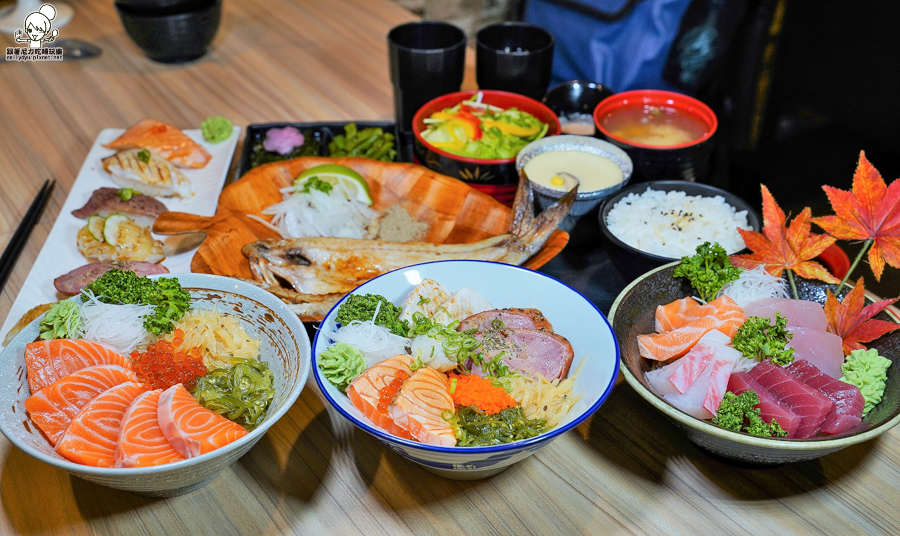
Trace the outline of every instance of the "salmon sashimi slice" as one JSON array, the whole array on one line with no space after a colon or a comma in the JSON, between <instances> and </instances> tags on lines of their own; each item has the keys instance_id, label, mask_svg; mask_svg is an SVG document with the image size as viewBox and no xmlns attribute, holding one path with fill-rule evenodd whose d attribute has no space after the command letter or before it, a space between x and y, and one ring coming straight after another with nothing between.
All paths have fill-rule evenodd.
<instances>
[{"instance_id":1,"label":"salmon sashimi slice","mask_svg":"<svg viewBox=\"0 0 900 536\"><path fill-rule=\"evenodd\" d=\"M379 408L382 395L397 378L404 380L413 375L410 367L413 361L412 356L400 354L375 364L352 381L346 392L352 403L362 414L378 427L393 435L406 438L412 438L406 428L399 426L387 412L387 404Z\"/></svg>"},{"instance_id":2,"label":"salmon sashimi slice","mask_svg":"<svg viewBox=\"0 0 900 536\"><path fill-rule=\"evenodd\" d=\"M456 446L456 440L452 427L442 416L447 411L453 412L455 407L452 397L449 392L449 380L446 375L430 367L424 367L417 370L410 378L403 382L399 393L387 411L397 424L407 429L414 438L423 443L441 446Z\"/></svg>"},{"instance_id":3,"label":"salmon sashimi slice","mask_svg":"<svg viewBox=\"0 0 900 536\"><path fill-rule=\"evenodd\" d=\"M671 310L667 310L667 326L671 326L665 331L669 331L683 327L694 321L703 317L712 315L724 320L732 316L740 316L744 318L744 312L731 297L723 296L715 299L704 305L686 309L684 312L679 312L674 306Z\"/></svg>"},{"instance_id":4,"label":"salmon sashimi slice","mask_svg":"<svg viewBox=\"0 0 900 536\"><path fill-rule=\"evenodd\" d=\"M175 450L187 459L204 454L229 444L248 434L247 430L240 425L223 417L200 405L182 384L177 384L162 392L159 397L157 417L163 434Z\"/></svg>"},{"instance_id":5,"label":"salmon sashimi slice","mask_svg":"<svg viewBox=\"0 0 900 536\"><path fill-rule=\"evenodd\" d=\"M83 340L53 339L51 340L33 342L26 345L25 354L28 381L31 394L35 394L47 386L70 374L87 367L105 364L115 364L131 371L131 360L109 346L93 341Z\"/></svg>"},{"instance_id":6,"label":"salmon sashimi slice","mask_svg":"<svg viewBox=\"0 0 900 536\"><path fill-rule=\"evenodd\" d=\"M54 447L69 424L89 402L108 389L125 382L138 382L137 376L131 371L119 365L98 365L82 369L62 378L25 400L24 405L31 419L44 433Z\"/></svg>"},{"instance_id":7,"label":"salmon sashimi slice","mask_svg":"<svg viewBox=\"0 0 900 536\"><path fill-rule=\"evenodd\" d=\"M100 467L113 467L115 463L114 456L118 440L120 426L127 409L135 398L147 389L144 385L132 382L126 382L108 389L89 402L71 422L55 446L57 452L69 460L81 464Z\"/></svg>"},{"instance_id":8,"label":"salmon sashimi slice","mask_svg":"<svg viewBox=\"0 0 900 536\"><path fill-rule=\"evenodd\" d=\"M158 405L161 389L141 393L128 407L122 419L114 455L114 467L141 467L161 465L186 459L174 449L164 435L158 421Z\"/></svg>"},{"instance_id":9,"label":"salmon sashimi slice","mask_svg":"<svg viewBox=\"0 0 900 536\"><path fill-rule=\"evenodd\" d=\"M155 120L145 118L129 128L120 136L104 147L119 150L135 148L146 149L180 167L193 168L204 168L212 157L208 152L179 129L171 125Z\"/></svg>"},{"instance_id":10,"label":"salmon sashimi slice","mask_svg":"<svg viewBox=\"0 0 900 536\"><path fill-rule=\"evenodd\" d=\"M664 361L685 355L707 332L717 329L729 337L733 336L737 329L745 320L742 314L723 320L711 315L694 320L684 326L668 332L643 335L638 335L637 340L641 356L658 361Z\"/></svg>"},{"instance_id":11,"label":"salmon sashimi slice","mask_svg":"<svg viewBox=\"0 0 900 536\"><path fill-rule=\"evenodd\" d=\"M699 302L690 297L676 300L666 305L659 305L656 310L655 317L655 331L661 333L673 330L681 326L673 324L676 322L681 323L681 319L691 310L699 306Z\"/></svg>"}]
</instances>

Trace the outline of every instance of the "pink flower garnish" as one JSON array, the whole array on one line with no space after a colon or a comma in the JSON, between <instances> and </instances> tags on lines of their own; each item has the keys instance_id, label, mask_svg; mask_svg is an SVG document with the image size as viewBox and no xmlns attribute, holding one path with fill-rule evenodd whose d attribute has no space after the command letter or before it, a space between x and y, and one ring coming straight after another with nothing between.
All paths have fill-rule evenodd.
<instances>
[{"instance_id":1,"label":"pink flower garnish","mask_svg":"<svg viewBox=\"0 0 900 536\"><path fill-rule=\"evenodd\" d=\"M289 126L282 128L272 128L267 131L265 140L263 142L263 148L267 151L272 152L276 152L282 155L287 155L295 148L303 145L305 141L303 134L293 127Z\"/></svg>"}]
</instances>

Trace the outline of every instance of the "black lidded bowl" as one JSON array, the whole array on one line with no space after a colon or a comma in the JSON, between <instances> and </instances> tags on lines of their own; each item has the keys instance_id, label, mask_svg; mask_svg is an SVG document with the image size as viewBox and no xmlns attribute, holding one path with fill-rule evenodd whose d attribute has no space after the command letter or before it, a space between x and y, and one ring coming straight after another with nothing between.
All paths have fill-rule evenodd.
<instances>
[{"instance_id":1,"label":"black lidded bowl","mask_svg":"<svg viewBox=\"0 0 900 536\"><path fill-rule=\"evenodd\" d=\"M614 91L608 87L594 82L583 80L570 80L556 85L549 89L541 101L547 106L560 118L575 114L582 114L591 115L599 103L608 97L614 95ZM597 133L594 137L605 139Z\"/></svg>"},{"instance_id":2,"label":"black lidded bowl","mask_svg":"<svg viewBox=\"0 0 900 536\"><path fill-rule=\"evenodd\" d=\"M218 31L221 20L222 0L211 0L195 5L192 11L173 13L167 9L156 12L142 8L138 8L116 2L115 6L125 30L139 48L152 60L163 63L185 63L202 57Z\"/></svg>"},{"instance_id":3,"label":"black lidded bowl","mask_svg":"<svg viewBox=\"0 0 900 536\"><path fill-rule=\"evenodd\" d=\"M611 233L607 224L608 214L617 203L630 194L641 194L649 188L658 191L683 191L688 195L709 197L720 196L738 212L746 210L748 222L754 231L760 231L761 221L758 214L750 204L730 192L705 184L676 180L671 181L659 181L630 184L605 200L599 211L599 223L602 241L614 266L624 279L630 281L651 270L674 261L679 261L681 257L675 258L662 256L642 251L626 243ZM692 255L693 251L686 254ZM732 254L740 252L728 252Z\"/></svg>"}]
</instances>

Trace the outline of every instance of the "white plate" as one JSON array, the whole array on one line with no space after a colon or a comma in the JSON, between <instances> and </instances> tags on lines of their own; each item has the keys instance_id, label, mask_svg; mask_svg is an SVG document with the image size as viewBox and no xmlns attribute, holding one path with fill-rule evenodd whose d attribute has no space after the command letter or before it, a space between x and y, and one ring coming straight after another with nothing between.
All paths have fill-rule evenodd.
<instances>
[{"instance_id":1,"label":"white plate","mask_svg":"<svg viewBox=\"0 0 900 536\"><path fill-rule=\"evenodd\" d=\"M125 129L103 129L91 148L53 227L6 318L0 331L0 344L7 333L27 311L38 305L54 302L66 296L57 292L53 282L55 278L89 262L78 250L76 242L77 233L88 222L72 215L72 211L81 208L89 199L95 190L102 187L117 187L108 174L102 168L101 160L116 151L102 147L123 133ZM194 194L191 198L159 198L170 211L186 212L203 216L214 216L219 196L224 185L239 136L240 128L234 125L232 135L224 142L212 144L205 141L199 129L183 130L187 135L206 149L213 157L203 169L181 169L193 184ZM162 263L172 273L189 273L191 261L196 247L165 259ZM185 237L165 237L154 235L156 239L165 240L167 247L174 247Z\"/></svg>"}]
</instances>

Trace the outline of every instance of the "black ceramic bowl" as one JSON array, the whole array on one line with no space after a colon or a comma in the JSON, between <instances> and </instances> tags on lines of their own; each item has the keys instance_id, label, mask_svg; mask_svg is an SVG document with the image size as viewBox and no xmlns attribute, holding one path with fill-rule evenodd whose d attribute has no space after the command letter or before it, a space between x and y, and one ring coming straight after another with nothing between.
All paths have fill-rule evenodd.
<instances>
[{"instance_id":1,"label":"black ceramic bowl","mask_svg":"<svg viewBox=\"0 0 900 536\"><path fill-rule=\"evenodd\" d=\"M184 13L168 14L151 14L115 3L116 9L126 32L144 53L152 60L164 63L181 63L195 60L205 54L219 27L221 19L222 0L207 0L197 10Z\"/></svg>"},{"instance_id":2,"label":"black ceramic bowl","mask_svg":"<svg viewBox=\"0 0 900 536\"><path fill-rule=\"evenodd\" d=\"M608 87L593 82L582 80L572 80L555 85L549 89L542 100L558 117L563 118L574 115L584 115L591 116L598 104L605 99L613 95L614 91ZM565 126L562 126L563 133L567 133ZM591 117L591 125L595 127ZM595 137L602 138L597 133Z\"/></svg>"},{"instance_id":3,"label":"black ceramic bowl","mask_svg":"<svg viewBox=\"0 0 900 536\"><path fill-rule=\"evenodd\" d=\"M661 181L632 184L620 190L605 200L599 211L599 223L602 241L612 262L623 278L630 281L650 270L680 259L647 253L627 244L611 233L607 224L607 217L610 211L619 201L630 194L641 194L649 188L659 191L683 191L688 195L709 197L720 196L738 211L747 211L747 220L753 230L759 231L761 227L759 215L748 203L731 193L709 185L676 180L674 181ZM732 254L739 252L728 252Z\"/></svg>"},{"instance_id":4,"label":"black ceramic bowl","mask_svg":"<svg viewBox=\"0 0 900 536\"><path fill-rule=\"evenodd\" d=\"M462 91L441 96L430 101L421 107L413 118L414 145L415 157L418 163L438 172L464 181L472 187L490 195L502 203L511 205L515 196L518 183L518 176L515 157L504 159L482 159L459 156L431 145L423 138L422 133L427 127L424 120L434 114L470 98L480 91ZM513 107L531 114L548 125L547 137L559 134L560 125L557 117L548 107L537 101L525 96L503 91L481 90L483 97L482 102L505 109Z\"/></svg>"},{"instance_id":5,"label":"black ceramic bowl","mask_svg":"<svg viewBox=\"0 0 900 536\"><path fill-rule=\"evenodd\" d=\"M601 101L594 110L594 122L601 137L625 150L634 163L634 182L661 180L703 181L708 176L709 164L718 125L717 116L706 104L689 96L674 92L657 90L633 90L615 94ZM619 137L606 128L607 121L613 121L616 115L633 113L635 108L647 110L648 115L657 112L673 115L682 115L705 128L699 137L689 142L663 146L640 143Z\"/></svg>"},{"instance_id":6,"label":"black ceramic bowl","mask_svg":"<svg viewBox=\"0 0 900 536\"><path fill-rule=\"evenodd\" d=\"M134 13L158 15L164 15L186 13L201 10L212 2L209 0L116 0L115 4L119 7L125 8Z\"/></svg>"},{"instance_id":7,"label":"black ceramic bowl","mask_svg":"<svg viewBox=\"0 0 900 536\"><path fill-rule=\"evenodd\" d=\"M650 368L649 360L641 358L635 336L653 332L656 307L693 294L693 290L685 279L673 277L674 265L659 268L638 278L622 291L613 304L609 316L620 347L620 371L626 380L638 394L683 430L691 441L700 447L719 456L746 464L763 465L780 464L814 459L879 436L900 422L900 330L890 333L865 345L893 362L887 371L886 388L881 402L870 411L859 425L837 436L823 436L807 439L780 439L759 437L740 432L734 432L695 418L673 407L649 389L645 374ZM798 294L801 299L824 303L827 289L833 290L836 286L796 277ZM899 322L888 310L876 316L880 321ZM867 302L872 303L877 297L867 293Z\"/></svg>"}]
</instances>

